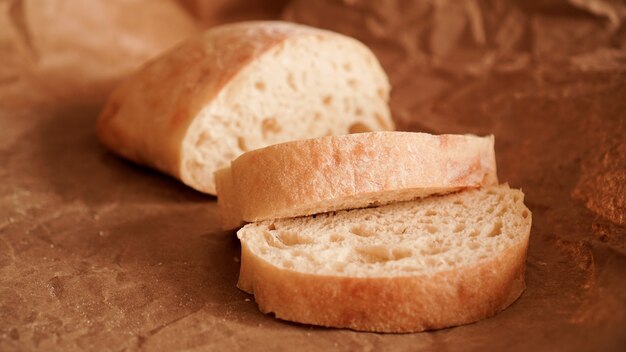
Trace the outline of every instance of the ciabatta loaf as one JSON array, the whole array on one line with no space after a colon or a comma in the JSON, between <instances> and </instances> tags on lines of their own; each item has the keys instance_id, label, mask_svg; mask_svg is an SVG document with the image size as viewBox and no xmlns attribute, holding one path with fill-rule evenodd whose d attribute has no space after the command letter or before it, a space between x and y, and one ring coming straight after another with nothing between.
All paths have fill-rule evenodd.
<instances>
[{"instance_id":1,"label":"ciabatta loaf","mask_svg":"<svg viewBox=\"0 0 626 352\"><path fill-rule=\"evenodd\" d=\"M462 189L497 184L496 165L493 136L483 137L464 135L433 135L422 133L400 132L374 132L288 142L245 153L231 163L230 170L224 170L217 174L218 203L223 227L227 229L235 228L246 222L301 216L345 209L352 209L414 199L434 194L448 193Z\"/></svg>"},{"instance_id":2,"label":"ciabatta loaf","mask_svg":"<svg viewBox=\"0 0 626 352\"><path fill-rule=\"evenodd\" d=\"M303 323L378 332L413 332L468 323L491 316L507 307L519 297L524 288L525 261L531 224L531 213L523 203L524 193L502 185L377 207L290 219L266 221L246 225L237 233L242 245L241 269L238 285L241 289L253 294L262 312L275 314L277 318Z\"/></svg>"},{"instance_id":3,"label":"ciabatta loaf","mask_svg":"<svg viewBox=\"0 0 626 352\"><path fill-rule=\"evenodd\" d=\"M390 83L376 58L369 49L356 40L336 33L284 22L247 22L216 27L177 47L148 64L128 79L112 93L98 120L97 133L102 142L111 150L133 161L151 166L179 178L188 185L203 192L215 194L214 173L244 152L284 141L357 132L394 129L388 106Z\"/></svg>"}]
</instances>

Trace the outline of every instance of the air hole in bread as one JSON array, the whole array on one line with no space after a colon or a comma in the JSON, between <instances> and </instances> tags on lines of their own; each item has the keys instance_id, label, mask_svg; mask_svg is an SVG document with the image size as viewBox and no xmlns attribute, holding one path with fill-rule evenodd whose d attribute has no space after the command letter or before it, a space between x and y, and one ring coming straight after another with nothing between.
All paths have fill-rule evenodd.
<instances>
[{"instance_id":1,"label":"air hole in bread","mask_svg":"<svg viewBox=\"0 0 626 352\"><path fill-rule=\"evenodd\" d=\"M434 234L438 231L437 227L432 225L430 225L426 227L426 229L429 233Z\"/></svg>"},{"instance_id":2,"label":"air hole in bread","mask_svg":"<svg viewBox=\"0 0 626 352\"><path fill-rule=\"evenodd\" d=\"M457 224L456 224L453 230L453 232L457 233L462 232L466 228L465 224L459 224L461 223Z\"/></svg>"},{"instance_id":3,"label":"air hole in bread","mask_svg":"<svg viewBox=\"0 0 626 352\"><path fill-rule=\"evenodd\" d=\"M358 86L358 82L354 79L349 79L348 78L347 83L351 88L356 88Z\"/></svg>"},{"instance_id":4,"label":"air hole in bread","mask_svg":"<svg viewBox=\"0 0 626 352\"><path fill-rule=\"evenodd\" d=\"M264 82L260 81L259 81L255 83L255 88L260 91L264 91L266 88L266 86Z\"/></svg>"},{"instance_id":5,"label":"air hole in bread","mask_svg":"<svg viewBox=\"0 0 626 352\"><path fill-rule=\"evenodd\" d=\"M331 265L331 266L333 270L340 273L345 271L346 263L342 262L336 262Z\"/></svg>"},{"instance_id":6,"label":"air hole in bread","mask_svg":"<svg viewBox=\"0 0 626 352\"><path fill-rule=\"evenodd\" d=\"M463 202L459 200L456 200L452 203L456 205L461 205L461 206L465 204Z\"/></svg>"},{"instance_id":7,"label":"air hole in bread","mask_svg":"<svg viewBox=\"0 0 626 352\"><path fill-rule=\"evenodd\" d=\"M343 64L343 68L346 72L350 72L352 69L351 63L347 62Z\"/></svg>"},{"instance_id":8,"label":"air hole in bread","mask_svg":"<svg viewBox=\"0 0 626 352\"><path fill-rule=\"evenodd\" d=\"M189 160L186 164L187 168L191 170L198 170L202 169L203 165L199 160L195 160Z\"/></svg>"},{"instance_id":9,"label":"air hole in bread","mask_svg":"<svg viewBox=\"0 0 626 352\"><path fill-rule=\"evenodd\" d=\"M362 237L368 237L372 236L376 234L376 232L367 227L363 225L355 225L350 228L350 232L355 235Z\"/></svg>"},{"instance_id":10,"label":"air hole in bread","mask_svg":"<svg viewBox=\"0 0 626 352\"><path fill-rule=\"evenodd\" d=\"M529 214L530 215L528 211L524 210L522 213L522 216L524 219L528 218Z\"/></svg>"},{"instance_id":11,"label":"air hole in bread","mask_svg":"<svg viewBox=\"0 0 626 352\"><path fill-rule=\"evenodd\" d=\"M356 122L351 125L350 126L348 130L350 134L356 133L360 133L371 132L372 130L370 127L365 124L360 122Z\"/></svg>"},{"instance_id":12,"label":"air hole in bread","mask_svg":"<svg viewBox=\"0 0 626 352\"><path fill-rule=\"evenodd\" d=\"M269 246L282 249L286 248L286 246L277 238L269 232L265 231L263 235L266 242Z\"/></svg>"},{"instance_id":13,"label":"air hole in bread","mask_svg":"<svg viewBox=\"0 0 626 352\"><path fill-rule=\"evenodd\" d=\"M419 252L423 255L435 255L443 253L448 251L449 247L443 245L438 243L434 243Z\"/></svg>"},{"instance_id":14,"label":"air hole in bread","mask_svg":"<svg viewBox=\"0 0 626 352\"><path fill-rule=\"evenodd\" d=\"M428 257L424 260L427 266L436 267L439 265L438 261L435 259L431 257Z\"/></svg>"},{"instance_id":15,"label":"air hole in bread","mask_svg":"<svg viewBox=\"0 0 626 352\"><path fill-rule=\"evenodd\" d=\"M237 143L240 150L244 152L248 151L248 148L245 140L243 137L239 136L237 139Z\"/></svg>"},{"instance_id":16,"label":"air hole in bread","mask_svg":"<svg viewBox=\"0 0 626 352\"><path fill-rule=\"evenodd\" d=\"M356 116L362 116L363 114L363 110L361 108L357 107L355 110L355 112L354 112Z\"/></svg>"},{"instance_id":17,"label":"air hole in bread","mask_svg":"<svg viewBox=\"0 0 626 352\"><path fill-rule=\"evenodd\" d=\"M380 201L374 200L368 202L366 207L375 207L380 205Z\"/></svg>"},{"instance_id":18,"label":"air hole in bread","mask_svg":"<svg viewBox=\"0 0 626 352\"><path fill-rule=\"evenodd\" d=\"M325 40L325 36L321 34L316 34L313 36L317 41L322 42Z\"/></svg>"},{"instance_id":19,"label":"air hole in bread","mask_svg":"<svg viewBox=\"0 0 626 352\"><path fill-rule=\"evenodd\" d=\"M377 113L374 114L375 118L379 124L379 126L381 126L388 129L393 127L381 114Z\"/></svg>"},{"instance_id":20,"label":"air hole in bread","mask_svg":"<svg viewBox=\"0 0 626 352\"><path fill-rule=\"evenodd\" d=\"M314 243L311 239L301 236L299 233L295 232L286 231L282 231L277 234L277 239L279 239L283 244L287 246L304 245Z\"/></svg>"},{"instance_id":21,"label":"air hole in bread","mask_svg":"<svg viewBox=\"0 0 626 352\"><path fill-rule=\"evenodd\" d=\"M274 223L272 223L268 226L268 230L276 230L276 227Z\"/></svg>"},{"instance_id":22,"label":"air hole in bread","mask_svg":"<svg viewBox=\"0 0 626 352\"><path fill-rule=\"evenodd\" d=\"M294 250L292 254L293 257L298 257L303 258L313 263L320 263L320 258L314 253L309 252L311 251L301 250Z\"/></svg>"},{"instance_id":23,"label":"air hole in bread","mask_svg":"<svg viewBox=\"0 0 626 352\"><path fill-rule=\"evenodd\" d=\"M472 230L468 236L471 237L476 237L478 236L478 232L474 229L475 230Z\"/></svg>"},{"instance_id":24,"label":"air hole in bread","mask_svg":"<svg viewBox=\"0 0 626 352\"><path fill-rule=\"evenodd\" d=\"M398 260L406 258L412 256L412 252L410 249L400 248L394 248L391 253L394 260Z\"/></svg>"},{"instance_id":25,"label":"air hole in bread","mask_svg":"<svg viewBox=\"0 0 626 352\"><path fill-rule=\"evenodd\" d=\"M296 91L298 90L296 84L295 85L295 80L292 73L289 73L287 77L287 82L289 86L292 90Z\"/></svg>"},{"instance_id":26,"label":"air hole in bread","mask_svg":"<svg viewBox=\"0 0 626 352\"><path fill-rule=\"evenodd\" d=\"M294 267L294 265L293 261L289 260L283 260L282 264L284 265L282 266L288 269L290 269Z\"/></svg>"},{"instance_id":27,"label":"air hole in bread","mask_svg":"<svg viewBox=\"0 0 626 352\"><path fill-rule=\"evenodd\" d=\"M425 212L425 216L436 216L437 214L437 212L433 210L430 209Z\"/></svg>"},{"instance_id":28,"label":"air hole in bread","mask_svg":"<svg viewBox=\"0 0 626 352\"><path fill-rule=\"evenodd\" d=\"M384 89L378 89L377 91L377 95L382 99L386 99L386 94Z\"/></svg>"},{"instance_id":29,"label":"air hole in bread","mask_svg":"<svg viewBox=\"0 0 626 352\"><path fill-rule=\"evenodd\" d=\"M358 261L365 263L373 264L399 260L408 257L412 255L411 251L407 249L397 248L391 249L386 246L368 246L366 247L360 247L355 249L359 257Z\"/></svg>"},{"instance_id":30,"label":"air hole in bread","mask_svg":"<svg viewBox=\"0 0 626 352\"><path fill-rule=\"evenodd\" d=\"M241 104L237 103L233 104L232 108L235 112L240 113L243 109Z\"/></svg>"},{"instance_id":31,"label":"air hole in bread","mask_svg":"<svg viewBox=\"0 0 626 352\"><path fill-rule=\"evenodd\" d=\"M326 106L330 106L332 103L332 96L328 95L327 95L322 98L322 103Z\"/></svg>"},{"instance_id":32,"label":"air hole in bread","mask_svg":"<svg viewBox=\"0 0 626 352\"><path fill-rule=\"evenodd\" d=\"M340 234L331 234L329 238L330 241L333 242L340 242L345 240L344 236Z\"/></svg>"},{"instance_id":33,"label":"air hole in bread","mask_svg":"<svg viewBox=\"0 0 626 352\"><path fill-rule=\"evenodd\" d=\"M409 228L407 227L409 226L405 226L399 225L392 228L394 228L393 232L398 235L405 235ZM384 225L392 225L388 223Z\"/></svg>"},{"instance_id":34,"label":"air hole in bread","mask_svg":"<svg viewBox=\"0 0 626 352\"><path fill-rule=\"evenodd\" d=\"M204 132L200 133L196 141L196 146L200 147L201 146L205 144L206 144L207 141L209 141L210 137L206 131L202 131Z\"/></svg>"},{"instance_id":35,"label":"air hole in bread","mask_svg":"<svg viewBox=\"0 0 626 352\"><path fill-rule=\"evenodd\" d=\"M261 124L261 125L263 137L266 138L271 134L275 134L280 133L282 129L280 125L274 117L268 117L264 119L263 120Z\"/></svg>"},{"instance_id":36,"label":"air hole in bread","mask_svg":"<svg viewBox=\"0 0 626 352\"><path fill-rule=\"evenodd\" d=\"M486 236L489 237L494 237L499 236L502 232L502 227L503 225L501 221L496 221L491 227L487 228L486 232Z\"/></svg>"}]
</instances>

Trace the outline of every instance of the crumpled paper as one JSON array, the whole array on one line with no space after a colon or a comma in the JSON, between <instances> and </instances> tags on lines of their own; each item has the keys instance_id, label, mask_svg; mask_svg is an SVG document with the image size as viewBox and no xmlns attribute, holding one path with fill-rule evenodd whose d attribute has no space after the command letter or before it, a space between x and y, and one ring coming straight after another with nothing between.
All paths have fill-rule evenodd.
<instances>
[{"instance_id":1,"label":"crumpled paper","mask_svg":"<svg viewBox=\"0 0 626 352\"><path fill-rule=\"evenodd\" d=\"M64 0L1 0L0 5L0 105L5 106L29 105L35 100L55 102L76 99L76 94L83 98L102 99L119 79L131 72L146 61L197 32L199 26L188 13L174 1L154 0L94 0L86 1Z\"/></svg>"},{"instance_id":2,"label":"crumpled paper","mask_svg":"<svg viewBox=\"0 0 626 352\"><path fill-rule=\"evenodd\" d=\"M290 1L287 0L178 0L199 22L202 27L206 28L224 23L241 21L262 20L279 20L282 8Z\"/></svg>"},{"instance_id":3,"label":"crumpled paper","mask_svg":"<svg viewBox=\"0 0 626 352\"><path fill-rule=\"evenodd\" d=\"M527 264L527 288L519 300L497 316L469 325L419 334L386 335L320 328L283 322L259 312L252 297L235 288L239 265L239 244L233 234L219 230L215 198L198 193L170 178L113 156L98 143L92 130L107 89L95 89L103 77L114 81L144 59L126 50L107 50L118 41L86 39L122 33L136 22L110 21L106 31L94 24L105 12L77 8L56 8L54 20L29 26L54 39L52 23L78 24L84 30L62 34L63 44L42 52L38 60L24 61L25 54L4 48L26 47L26 42L0 26L1 60L29 70L1 71L0 98L0 350L265 350L393 350L622 351L626 345L626 191L626 98L626 38L624 3L619 1L511 1L429 0L423 1L295 0L284 9L284 18L334 30L359 38L374 50L392 79L392 110L400 129L441 133L495 134L500 179L526 192L526 203L534 214ZM160 32L140 26L130 37L145 40L150 48L164 48ZM203 20L196 7L185 4L200 26L225 20L218 10ZM170 3L150 1L153 5L177 9L165 12L188 23L190 17ZM136 1L105 2L127 12ZM3 18L14 1L0 1ZM92 90L93 100L83 99L80 92ZM35 1L35 13L49 6ZM74 79L82 82L77 93ZM245 5L244 14L255 12ZM130 19L143 13L136 9Z\"/></svg>"}]
</instances>

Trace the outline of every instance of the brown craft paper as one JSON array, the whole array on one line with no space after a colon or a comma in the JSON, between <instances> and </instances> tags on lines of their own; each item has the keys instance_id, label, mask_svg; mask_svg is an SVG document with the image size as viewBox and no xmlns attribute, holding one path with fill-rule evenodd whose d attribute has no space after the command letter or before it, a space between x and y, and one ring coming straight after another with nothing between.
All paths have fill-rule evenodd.
<instances>
[{"instance_id":1,"label":"brown craft paper","mask_svg":"<svg viewBox=\"0 0 626 352\"><path fill-rule=\"evenodd\" d=\"M164 0L4 0L0 4L0 105L7 106L30 105L34 102L48 102L75 101L83 99L102 99L115 83L147 60L197 32L199 26L180 4Z\"/></svg>"},{"instance_id":2,"label":"brown craft paper","mask_svg":"<svg viewBox=\"0 0 626 352\"><path fill-rule=\"evenodd\" d=\"M165 1L0 1L0 335L0 351L271 350L380 350L625 351L626 347L626 7L622 1L460 1L383 1L295 0L284 9L284 18L349 34L367 43L379 56L393 83L392 110L401 129L439 133L495 134L499 178L524 191L534 220L527 264L527 288L519 300L497 316L473 324L418 334L373 334L288 323L260 313L252 297L235 288L239 266L239 243L233 234L219 230L215 198L194 191L171 178L123 160L106 151L94 137L94 123L109 86L140 63L196 30L179 5ZM83 99L84 91L92 91L93 100Z\"/></svg>"}]
</instances>

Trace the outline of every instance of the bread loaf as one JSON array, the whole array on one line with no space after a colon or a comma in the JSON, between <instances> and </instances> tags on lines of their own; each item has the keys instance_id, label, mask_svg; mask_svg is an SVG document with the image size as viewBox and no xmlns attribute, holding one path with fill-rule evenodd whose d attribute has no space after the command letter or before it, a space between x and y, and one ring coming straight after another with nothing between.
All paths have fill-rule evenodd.
<instances>
[{"instance_id":1,"label":"bread loaf","mask_svg":"<svg viewBox=\"0 0 626 352\"><path fill-rule=\"evenodd\" d=\"M397 132L373 132L349 135L324 137L315 139L288 142L245 153L233 161L229 170L224 170L217 175L218 204L223 228L232 229L246 222L301 216L345 209L352 209L414 199L434 194L444 194L462 189L497 184L496 166L493 136L483 137L456 135L431 135L423 133Z\"/></svg>"},{"instance_id":2,"label":"bread loaf","mask_svg":"<svg viewBox=\"0 0 626 352\"><path fill-rule=\"evenodd\" d=\"M357 132L393 129L388 106L389 84L386 76L372 52L358 41L336 33L284 22L246 22L215 27L177 47L146 65L120 85L111 95L98 120L97 131L100 140L112 151L133 161L151 166L180 179L186 184L203 192L215 194L214 172L244 152L284 141Z\"/></svg>"},{"instance_id":3,"label":"bread loaf","mask_svg":"<svg viewBox=\"0 0 626 352\"><path fill-rule=\"evenodd\" d=\"M270 220L246 225L237 233L242 245L241 267L238 288L253 294L262 312L275 314L277 318L303 323L378 332L414 332L469 323L491 316L513 303L524 290L525 261L531 223L531 213L523 203L523 192L502 185L372 208L353 210L292 219Z\"/></svg>"}]
</instances>

